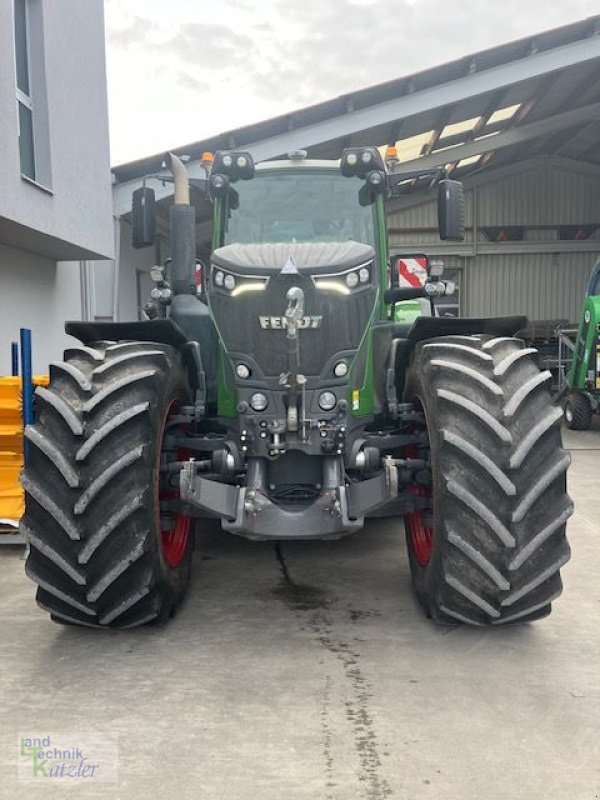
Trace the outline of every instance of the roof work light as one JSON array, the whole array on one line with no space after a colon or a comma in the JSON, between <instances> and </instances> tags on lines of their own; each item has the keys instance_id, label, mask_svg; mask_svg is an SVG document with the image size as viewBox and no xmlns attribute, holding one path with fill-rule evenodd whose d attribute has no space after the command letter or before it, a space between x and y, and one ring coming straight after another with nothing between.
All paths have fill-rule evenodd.
<instances>
[{"instance_id":1,"label":"roof work light","mask_svg":"<svg viewBox=\"0 0 600 800\"><path fill-rule=\"evenodd\" d=\"M362 148L347 148L343 150L340 165L343 176L350 177L356 176L364 180L369 172L376 171L385 172L385 166L381 154L377 148L373 147L366 147Z\"/></svg>"},{"instance_id":2,"label":"roof work light","mask_svg":"<svg viewBox=\"0 0 600 800\"><path fill-rule=\"evenodd\" d=\"M226 175L232 183L239 179L248 180L254 176L255 168L254 160L249 152L245 151L216 151L212 167L212 174L219 174Z\"/></svg>"}]
</instances>

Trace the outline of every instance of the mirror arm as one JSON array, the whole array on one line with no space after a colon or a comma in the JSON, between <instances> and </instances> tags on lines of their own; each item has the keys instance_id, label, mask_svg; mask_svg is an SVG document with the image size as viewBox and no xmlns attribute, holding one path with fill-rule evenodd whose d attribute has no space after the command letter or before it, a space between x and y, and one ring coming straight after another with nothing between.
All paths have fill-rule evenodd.
<instances>
[{"instance_id":1,"label":"mirror arm","mask_svg":"<svg viewBox=\"0 0 600 800\"><path fill-rule=\"evenodd\" d=\"M435 297L445 295L450 295L454 293L454 281L432 281L428 280L422 287L392 287L384 292L384 303L389 304L422 298L429 298L432 302Z\"/></svg>"},{"instance_id":2,"label":"mirror arm","mask_svg":"<svg viewBox=\"0 0 600 800\"><path fill-rule=\"evenodd\" d=\"M395 287L389 289L384 292L384 302L387 304L392 304L403 301L416 299L429 296L423 287Z\"/></svg>"},{"instance_id":3,"label":"mirror arm","mask_svg":"<svg viewBox=\"0 0 600 800\"><path fill-rule=\"evenodd\" d=\"M413 170L406 172L395 172L388 175L388 179L390 188L395 186L402 182L410 179L430 176L432 179L432 186L442 180L446 177L446 171L445 167L441 167L435 170L428 169L418 170Z\"/></svg>"}]
</instances>

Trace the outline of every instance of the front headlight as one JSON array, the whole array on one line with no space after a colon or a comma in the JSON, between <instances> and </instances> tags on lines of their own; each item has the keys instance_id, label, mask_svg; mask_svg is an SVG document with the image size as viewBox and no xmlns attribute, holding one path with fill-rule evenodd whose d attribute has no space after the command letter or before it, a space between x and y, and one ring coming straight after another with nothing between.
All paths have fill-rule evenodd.
<instances>
[{"instance_id":1,"label":"front headlight","mask_svg":"<svg viewBox=\"0 0 600 800\"><path fill-rule=\"evenodd\" d=\"M346 272L332 275L322 276L315 278L315 285L317 289L328 291L335 291L341 294L349 294L354 291L365 289L370 286L373 266L373 261L360 265Z\"/></svg>"},{"instance_id":2,"label":"front headlight","mask_svg":"<svg viewBox=\"0 0 600 800\"><path fill-rule=\"evenodd\" d=\"M250 405L254 411L258 412L262 412L267 408L268 404L268 400L265 394L258 392L253 394L250 398Z\"/></svg>"},{"instance_id":3,"label":"front headlight","mask_svg":"<svg viewBox=\"0 0 600 800\"><path fill-rule=\"evenodd\" d=\"M223 292L229 293L231 297L236 297L247 292L263 291L266 287L268 282L268 278L263 276L258 277L235 274L225 271L214 265L212 266L212 278L213 286Z\"/></svg>"},{"instance_id":4,"label":"front headlight","mask_svg":"<svg viewBox=\"0 0 600 800\"><path fill-rule=\"evenodd\" d=\"M334 409L337 402L336 396L333 392L329 391L325 391L320 394L318 401L319 407L324 411L330 411Z\"/></svg>"}]
</instances>

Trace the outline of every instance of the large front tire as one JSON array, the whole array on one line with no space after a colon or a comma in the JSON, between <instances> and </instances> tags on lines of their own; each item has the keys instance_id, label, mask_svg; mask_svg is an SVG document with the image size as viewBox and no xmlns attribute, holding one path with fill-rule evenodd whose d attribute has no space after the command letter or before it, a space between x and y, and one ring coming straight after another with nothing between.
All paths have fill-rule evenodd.
<instances>
[{"instance_id":1,"label":"large front tire","mask_svg":"<svg viewBox=\"0 0 600 800\"><path fill-rule=\"evenodd\" d=\"M484 625L531 621L547 615L562 586L559 571L571 554L565 536L565 525L574 508L566 492L566 472L571 457L561 446L561 409L553 405L548 388L551 375L538 369L534 351L515 338L441 337L418 345L407 378L406 397L424 412L429 441L431 462L433 514L418 513L405 517L410 564L416 595L429 616L437 621Z\"/></svg>"},{"instance_id":2,"label":"large front tire","mask_svg":"<svg viewBox=\"0 0 600 800\"><path fill-rule=\"evenodd\" d=\"M179 454L165 448L165 431L173 423L178 406L187 402L189 394L184 368L177 350L162 344L132 343L102 343L66 350L64 362L51 365L49 387L36 390L37 422L25 431L30 455L23 476L26 504L22 527L30 547L26 565L27 575L38 585L36 601L55 621L87 626L125 628L168 619L182 601L189 583L192 552L191 520L169 510L164 498L173 498L173 490L165 485L164 461L177 460Z\"/></svg>"}]
</instances>

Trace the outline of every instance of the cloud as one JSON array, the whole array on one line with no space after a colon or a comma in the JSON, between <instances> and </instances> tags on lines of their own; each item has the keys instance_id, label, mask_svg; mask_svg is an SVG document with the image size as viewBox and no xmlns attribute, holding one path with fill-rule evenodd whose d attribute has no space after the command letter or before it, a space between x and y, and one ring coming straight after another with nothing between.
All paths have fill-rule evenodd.
<instances>
[{"instance_id":1,"label":"cloud","mask_svg":"<svg viewBox=\"0 0 600 800\"><path fill-rule=\"evenodd\" d=\"M192 75L186 72L181 71L176 74L175 79L177 83L182 89L186 90L188 89L195 92L208 92L210 89L210 84L204 81L198 79Z\"/></svg>"},{"instance_id":2,"label":"cloud","mask_svg":"<svg viewBox=\"0 0 600 800\"><path fill-rule=\"evenodd\" d=\"M275 53L270 56L267 68L256 68L254 85L257 92L274 100L292 99L299 104L310 103L403 76L492 46L564 23L565 17L578 18L576 3L569 14L540 0L525 4L518 0L505 0L501 2L458 0L450 4L445 0L378 0L377 4L366 1L346 0L324 3L320 0L305 0L291 5L287 0L276 0L275 9L291 28L301 32L301 37L295 41L274 42Z\"/></svg>"},{"instance_id":3,"label":"cloud","mask_svg":"<svg viewBox=\"0 0 600 800\"><path fill-rule=\"evenodd\" d=\"M188 25L184 25L165 43L165 47L175 56L181 58L187 63L205 67L214 70L227 69L240 64L252 57L254 47L252 37L237 33L225 25L202 23L193 23Z\"/></svg>"},{"instance_id":4,"label":"cloud","mask_svg":"<svg viewBox=\"0 0 600 800\"><path fill-rule=\"evenodd\" d=\"M121 28L112 27L107 30L107 42L109 46L119 47L128 49L136 45L145 45L149 43L151 35L156 29L155 24L151 21L135 15L130 23Z\"/></svg>"}]
</instances>

